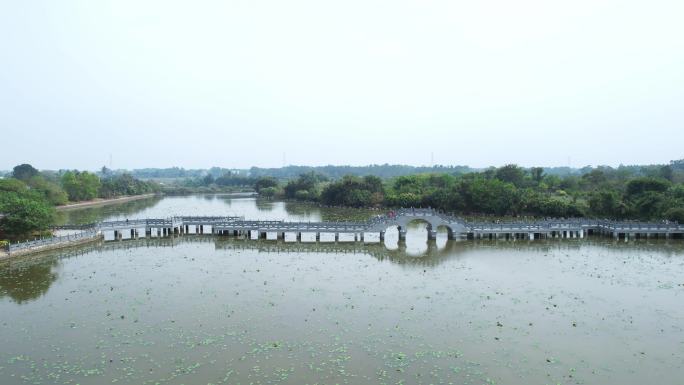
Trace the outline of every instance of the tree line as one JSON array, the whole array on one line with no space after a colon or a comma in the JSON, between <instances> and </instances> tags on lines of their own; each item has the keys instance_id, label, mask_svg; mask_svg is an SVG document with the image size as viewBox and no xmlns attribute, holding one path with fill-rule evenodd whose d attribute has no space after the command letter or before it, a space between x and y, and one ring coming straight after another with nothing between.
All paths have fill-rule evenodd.
<instances>
[{"instance_id":1,"label":"tree line","mask_svg":"<svg viewBox=\"0 0 684 385\"><path fill-rule=\"evenodd\" d=\"M672 220L684 223L684 184L676 180L676 173L671 165L635 170L600 167L580 175L560 176L546 173L543 168L534 167L527 169L514 165L508 165L498 168L490 168L484 171L461 174L433 173L401 176L384 180L372 175L361 177L348 175L336 180L331 180L325 176L314 172L305 173L283 184L271 177L258 178L262 186L256 189L264 196L280 196L290 199L318 202L327 205L355 207L430 207L464 215L526 216L549 217L586 217L635 220Z\"/></svg>"},{"instance_id":2,"label":"tree line","mask_svg":"<svg viewBox=\"0 0 684 385\"><path fill-rule=\"evenodd\" d=\"M354 207L430 207L465 215L564 217L588 217L643 220L671 220L684 223L684 159L667 165L604 167L576 169L532 167L524 168L512 164L501 167L467 172L461 167L431 169L427 172L383 178L376 175L347 175L337 178L310 169L293 178L280 178L275 175L247 175L221 168L214 168L200 176L186 179L166 192L211 192L229 189L253 189L266 198L280 197L288 199L316 202L327 205ZM54 207L68 202L156 192L162 188L159 184L139 180L127 173L113 172L104 167L99 173L71 170L55 172L39 171L27 164L16 166L9 177L0 180L0 235L12 237L47 229L50 225Z\"/></svg>"},{"instance_id":3,"label":"tree line","mask_svg":"<svg viewBox=\"0 0 684 385\"><path fill-rule=\"evenodd\" d=\"M27 164L15 166L10 176L0 180L0 239L5 237L13 239L38 233L46 230L52 225L56 206L99 198L112 198L125 195L137 195L159 191L158 185L138 180L127 174L115 174L103 167L99 174L83 171L72 170L57 172L42 172Z\"/></svg>"}]
</instances>

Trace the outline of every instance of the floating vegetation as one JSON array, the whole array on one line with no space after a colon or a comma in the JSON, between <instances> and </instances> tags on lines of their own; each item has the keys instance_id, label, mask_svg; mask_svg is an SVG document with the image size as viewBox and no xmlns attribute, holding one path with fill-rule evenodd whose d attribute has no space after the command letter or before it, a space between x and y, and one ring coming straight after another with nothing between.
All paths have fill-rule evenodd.
<instances>
[{"instance_id":1,"label":"floating vegetation","mask_svg":"<svg viewBox=\"0 0 684 385\"><path fill-rule=\"evenodd\" d=\"M454 242L418 258L382 247L359 250L352 245L305 246L275 251L237 240L210 242L191 239L158 244L114 243L73 254L49 253L42 258L0 266L0 385L49 384L165 384L259 385L282 384L514 384L569 384L677 383L684 360L683 338L684 250L671 244L616 246L609 242L492 243L485 246Z\"/></svg>"}]
</instances>

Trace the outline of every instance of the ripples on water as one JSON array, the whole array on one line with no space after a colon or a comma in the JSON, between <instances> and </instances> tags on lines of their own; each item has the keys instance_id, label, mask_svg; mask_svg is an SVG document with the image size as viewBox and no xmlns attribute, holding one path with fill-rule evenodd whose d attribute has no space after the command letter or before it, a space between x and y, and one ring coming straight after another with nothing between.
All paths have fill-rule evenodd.
<instances>
[{"instance_id":1,"label":"ripples on water","mask_svg":"<svg viewBox=\"0 0 684 385\"><path fill-rule=\"evenodd\" d=\"M682 242L615 242L611 240L510 242L447 242L443 233L436 242L426 243L423 226L411 227L406 243L399 243L397 234L388 233L385 245L289 244L197 236L105 243L25 258L0 265L0 384L158 384L450 384L640 384L644 383L679 384L684 372L684 252ZM311 206L216 197L186 197L155 200L119 215L113 207L70 216L74 222L79 218L154 217L192 213L196 215L236 214L259 219L319 220L345 215L343 210L322 210ZM353 212L359 219L374 212Z\"/></svg>"}]
</instances>

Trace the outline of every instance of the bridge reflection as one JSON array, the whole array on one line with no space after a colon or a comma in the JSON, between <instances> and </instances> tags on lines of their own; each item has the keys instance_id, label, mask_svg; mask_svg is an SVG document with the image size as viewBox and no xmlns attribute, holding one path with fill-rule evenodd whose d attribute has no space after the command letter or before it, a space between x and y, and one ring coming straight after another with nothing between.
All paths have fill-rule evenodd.
<instances>
[{"instance_id":1,"label":"bridge reflection","mask_svg":"<svg viewBox=\"0 0 684 385\"><path fill-rule=\"evenodd\" d=\"M0 263L0 298L8 297L17 304L27 304L43 296L58 278L58 270L61 260L107 251L182 247L189 244L206 245L217 251L254 251L258 253L289 254L344 254L362 256L367 256L394 264L421 267L432 267L437 266L449 260L467 258L470 253L487 248L498 250L532 251L545 253L555 251L579 252L582 247L601 247L612 250L635 252L659 253L668 256L680 256L684 251L684 246L681 242L664 240L644 240L627 243L605 238L595 238L587 240L567 240L555 239L532 242L522 241L515 242L490 240L454 241L438 236L436 240L422 241L399 241L395 243L390 239L390 247L385 243L365 245L356 243L287 243L281 240L270 242L255 240L230 238L208 235L186 235L173 237L132 239L118 242L108 242L100 241L70 248L43 252L15 260L8 260Z\"/></svg>"}]
</instances>

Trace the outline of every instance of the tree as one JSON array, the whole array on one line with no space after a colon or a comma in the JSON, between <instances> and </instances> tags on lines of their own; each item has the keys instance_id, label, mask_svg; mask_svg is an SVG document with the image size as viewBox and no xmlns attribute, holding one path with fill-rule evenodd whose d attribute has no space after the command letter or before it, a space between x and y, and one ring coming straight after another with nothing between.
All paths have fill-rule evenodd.
<instances>
[{"instance_id":1,"label":"tree","mask_svg":"<svg viewBox=\"0 0 684 385\"><path fill-rule=\"evenodd\" d=\"M531 167L530 171L532 178L537 184L541 183L544 178L544 168L540 167Z\"/></svg>"},{"instance_id":2,"label":"tree","mask_svg":"<svg viewBox=\"0 0 684 385\"><path fill-rule=\"evenodd\" d=\"M16 239L21 236L28 236L33 232L45 230L51 225L53 219L54 209L46 200L40 192L31 189L24 183L16 179L2 179L0 182L0 212L3 216L0 220L0 233Z\"/></svg>"},{"instance_id":3,"label":"tree","mask_svg":"<svg viewBox=\"0 0 684 385\"><path fill-rule=\"evenodd\" d=\"M501 181L511 183L517 187L522 186L525 174L525 171L520 167L514 164L510 164L504 166L497 169L495 173L495 177Z\"/></svg>"},{"instance_id":4,"label":"tree","mask_svg":"<svg viewBox=\"0 0 684 385\"><path fill-rule=\"evenodd\" d=\"M260 190L259 194L266 198L270 199L271 198L275 196L277 192L277 188L275 187L265 187Z\"/></svg>"},{"instance_id":5,"label":"tree","mask_svg":"<svg viewBox=\"0 0 684 385\"><path fill-rule=\"evenodd\" d=\"M69 197L69 200L74 201L90 200L97 197L101 183L99 177L96 175L85 171L81 172L75 171L68 171L63 174L61 179L63 188L67 193Z\"/></svg>"},{"instance_id":6,"label":"tree","mask_svg":"<svg viewBox=\"0 0 684 385\"><path fill-rule=\"evenodd\" d=\"M0 232L16 238L21 235L29 234L34 232L47 230L52 224L54 212L54 208L46 201L39 199L32 199L13 196L5 200L0 208L4 215L0 220Z\"/></svg>"},{"instance_id":7,"label":"tree","mask_svg":"<svg viewBox=\"0 0 684 385\"><path fill-rule=\"evenodd\" d=\"M265 176L257 179L257 180L254 187L255 189L258 193L262 193L262 190L268 188L277 188L278 184L278 182L275 178L266 176Z\"/></svg>"},{"instance_id":8,"label":"tree","mask_svg":"<svg viewBox=\"0 0 684 385\"><path fill-rule=\"evenodd\" d=\"M658 170L658 176L669 181L673 181L674 172L671 166L667 165L662 165Z\"/></svg>"},{"instance_id":9,"label":"tree","mask_svg":"<svg viewBox=\"0 0 684 385\"><path fill-rule=\"evenodd\" d=\"M631 197L648 192L663 192L667 190L670 186L670 182L664 179L661 179L649 177L642 177L633 179L627 182L626 187L626 191L627 195Z\"/></svg>"},{"instance_id":10,"label":"tree","mask_svg":"<svg viewBox=\"0 0 684 385\"><path fill-rule=\"evenodd\" d=\"M305 190L299 190L295 192L294 198L298 200L306 200L310 198L310 194L309 191Z\"/></svg>"},{"instance_id":11,"label":"tree","mask_svg":"<svg viewBox=\"0 0 684 385\"><path fill-rule=\"evenodd\" d=\"M29 164L20 164L22 165L15 166L13 170L12 176L17 179L24 181L26 181L35 176L39 174L39 171Z\"/></svg>"},{"instance_id":12,"label":"tree","mask_svg":"<svg viewBox=\"0 0 684 385\"><path fill-rule=\"evenodd\" d=\"M594 215L603 217L616 218L622 216L620 209L620 199L619 195L616 191L608 190L602 190L591 193L589 200L589 208Z\"/></svg>"},{"instance_id":13,"label":"tree","mask_svg":"<svg viewBox=\"0 0 684 385\"><path fill-rule=\"evenodd\" d=\"M675 208L670 208L665 214L665 218L669 219L670 220L675 221L681 224L684 224L684 207L673 207Z\"/></svg>"},{"instance_id":14,"label":"tree","mask_svg":"<svg viewBox=\"0 0 684 385\"><path fill-rule=\"evenodd\" d=\"M607 177L604 171L600 169L595 169L587 173L582 176L582 179L588 182L590 185L595 186L605 183L607 181Z\"/></svg>"},{"instance_id":15,"label":"tree","mask_svg":"<svg viewBox=\"0 0 684 385\"><path fill-rule=\"evenodd\" d=\"M470 180L462 180L457 189L461 204L461 208L466 211L474 213L478 213L502 215L517 213L520 201L520 196L515 186L511 183L506 183L497 179L491 179L475 178Z\"/></svg>"},{"instance_id":16,"label":"tree","mask_svg":"<svg viewBox=\"0 0 684 385\"><path fill-rule=\"evenodd\" d=\"M215 180L212 174L207 174L202 180L203 185L208 186L214 183Z\"/></svg>"},{"instance_id":17,"label":"tree","mask_svg":"<svg viewBox=\"0 0 684 385\"><path fill-rule=\"evenodd\" d=\"M27 183L31 188L41 193L50 204L55 205L65 205L68 201L68 196L66 192L57 184L53 182L48 181L41 175L36 175L28 180Z\"/></svg>"},{"instance_id":18,"label":"tree","mask_svg":"<svg viewBox=\"0 0 684 385\"><path fill-rule=\"evenodd\" d=\"M100 173L104 179L112 176L113 174L112 170L111 170L105 166L102 166Z\"/></svg>"},{"instance_id":19,"label":"tree","mask_svg":"<svg viewBox=\"0 0 684 385\"><path fill-rule=\"evenodd\" d=\"M130 174L126 173L123 174L110 176L101 180L101 185L99 191L98 196L102 198L111 198L123 195L136 195L154 192L158 186L153 183L139 180L135 178Z\"/></svg>"},{"instance_id":20,"label":"tree","mask_svg":"<svg viewBox=\"0 0 684 385\"><path fill-rule=\"evenodd\" d=\"M366 207L379 205L384 199L384 187L381 179L374 176L368 176L361 178L355 176L347 175L339 181L328 184L323 190L321 194L321 201L326 204L331 205L339 205L355 207Z\"/></svg>"},{"instance_id":21,"label":"tree","mask_svg":"<svg viewBox=\"0 0 684 385\"><path fill-rule=\"evenodd\" d=\"M556 197L551 197L540 194L531 194L525 203L525 211L534 215L540 215L548 217L578 217L583 216L583 209L578 203L570 200Z\"/></svg>"},{"instance_id":22,"label":"tree","mask_svg":"<svg viewBox=\"0 0 684 385\"><path fill-rule=\"evenodd\" d=\"M303 199L304 194L299 192L299 198L297 198L297 193L300 191L305 191L307 192L306 196L310 199L314 200L318 198L318 184L328 178L313 172L309 172L300 175L297 179L288 181L284 189L286 197L291 198Z\"/></svg>"}]
</instances>

